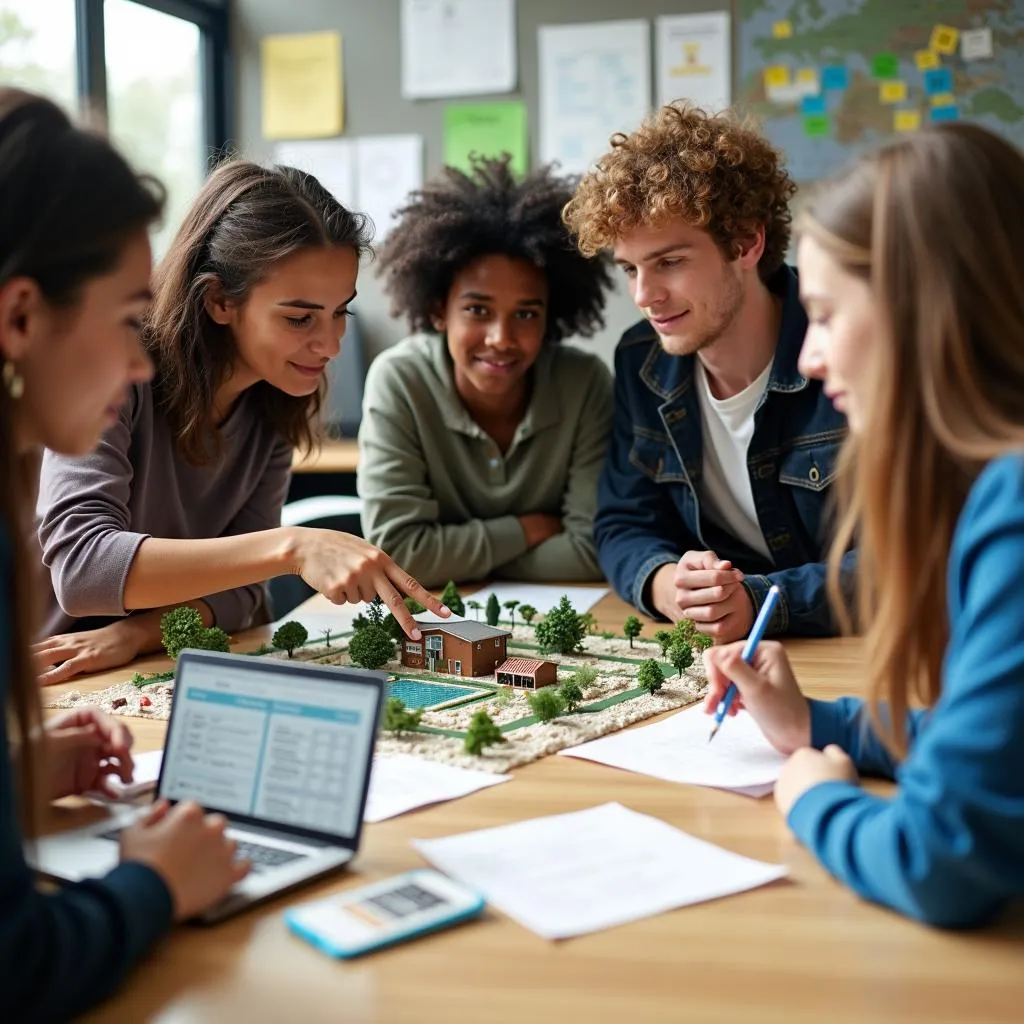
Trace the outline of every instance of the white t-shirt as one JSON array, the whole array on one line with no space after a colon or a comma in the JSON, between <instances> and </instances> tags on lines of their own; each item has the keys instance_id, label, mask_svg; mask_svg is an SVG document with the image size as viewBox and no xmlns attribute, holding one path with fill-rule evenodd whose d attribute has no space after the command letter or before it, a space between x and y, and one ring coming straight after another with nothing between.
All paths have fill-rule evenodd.
<instances>
[{"instance_id":1,"label":"white t-shirt","mask_svg":"<svg viewBox=\"0 0 1024 1024\"><path fill-rule=\"evenodd\" d=\"M713 397L702 361L698 357L694 363L703 434L703 472L698 494L704 514L714 523L768 559L772 559L758 520L747 461L748 448L754 429L754 414L770 376L772 361L749 386L734 396L721 400Z\"/></svg>"}]
</instances>

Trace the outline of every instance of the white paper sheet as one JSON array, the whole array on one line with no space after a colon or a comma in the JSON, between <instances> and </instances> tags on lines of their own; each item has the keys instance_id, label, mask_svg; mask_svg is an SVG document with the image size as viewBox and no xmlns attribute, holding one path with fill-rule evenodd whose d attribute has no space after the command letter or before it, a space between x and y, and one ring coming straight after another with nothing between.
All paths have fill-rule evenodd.
<instances>
[{"instance_id":1,"label":"white paper sheet","mask_svg":"<svg viewBox=\"0 0 1024 1024\"><path fill-rule=\"evenodd\" d=\"M730 13L722 11L702 14L663 16L656 20L658 104L663 105L678 99L686 99L709 111L723 110L731 104L731 54Z\"/></svg>"},{"instance_id":2,"label":"white paper sheet","mask_svg":"<svg viewBox=\"0 0 1024 1024\"><path fill-rule=\"evenodd\" d=\"M961 32L960 39L961 56L963 60L991 59L993 55L993 47L992 28L985 27Z\"/></svg>"},{"instance_id":3,"label":"white paper sheet","mask_svg":"<svg viewBox=\"0 0 1024 1024\"><path fill-rule=\"evenodd\" d=\"M399 754L375 757L373 765L367 806L364 818L365 822L378 822L427 805L459 798L475 792L510 780L512 776L467 769Z\"/></svg>"},{"instance_id":4,"label":"white paper sheet","mask_svg":"<svg viewBox=\"0 0 1024 1024\"><path fill-rule=\"evenodd\" d=\"M371 217L375 226L375 238L378 242L384 239L396 221L395 211L406 203L409 193L420 188L423 183L423 137L418 135L394 135L390 136L365 136L356 141L356 155L358 209Z\"/></svg>"},{"instance_id":5,"label":"white paper sheet","mask_svg":"<svg viewBox=\"0 0 1024 1024\"><path fill-rule=\"evenodd\" d=\"M515 0L403 0L401 12L402 66L402 95L407 98L421 98L506 93L515 89L517 64Z\"/></svg>"},{"instance_id":6,"label":"white paper sheet","mask_svg":"<svg viewBox=\"0 0 1024 1024\"><path fill-rule=\"evenodd\" d=\"M543 26L539 30L539 66L541 134L541 162L560 161L562 173L583 173L608 149L610 136L615 132L635 130L651 107L650 56L650 25L646 20L626 20L595 23Z\"/></svg>"},{"instance_id":7,"label":"white paper sheet","mask_svg":"<svg viewBox=\"0 0 1024 1024\"><path fill-rule=\"evenodd\" d=\"M565 938L603 929L672 909L740 892L785 876L785 867L751 860L695 838L655 818L632 811L614 802L588 809L439 839L415 840L413 844L432 864L483 894L488 901L527 928L547 939Z\"/></svg>"},{"instance_id":8,"label":"white paper sheet","mask_svg":"<svg viewBox=\"0 0 1024 1024\"><path fill-rule=\"evenodd\" d=\"M562 755L591 760L673 782L686 783L733 790L742 790L773 785L786 758L770 745L749 713L742 711L734 717L726 718L713 742L707 742L714 720L698 705L682 711L667 719L652 725L616 733L558 752Z\"/></svg>"},{"instance_id":9,"label":"white paper sheet","mask_svg":"<svg viewBox=\"0 0 1024 1024\"><path fill-rule=\"evenodd\" d=\"M504 607L504 602L514 599L533 607L542 615L558 605L563 595L568 597L574 609L581 614L587 612L609 592L607 588L574 586L556 586L513 583L490 585L476 592L463 596L463 601L474 600L485 606L491 593L495 594L501 606L501 617L503 621L508 619L510 613ZM467 618L474 618L474 612L467 610ZM515 622L520 622L517 610ZM479 613L482 620L483 611Z\"/></svg>"},{"instance_id":10,"label":"white paper sheet","mask_svg":"<svg viewBox=\"0 0 1024 1024\"><path fill-rule=\"evenodd\" d=\"M355 151L350 141L338 139L289 142L276 144L274 154L274 162L300 169L315 176L326 189L347 209L356 209L358 205L355 176Z\"/></svg>"},{"instance_id":11,"label":"white paper sheet","mask_svg":"<svg viewBox=\"0 0 1024 1024\"><path fill-rule=\"evenodd\" d=\"M127 784L123 783L117 778L110 778L110 785L116 796L112 797L100 792L86 794L92 799L103 803L129 801L146 792L155 788L160 772L163 750L156 750L133 755L134 764L133 781Z\"/></svg>"}]
</instances>

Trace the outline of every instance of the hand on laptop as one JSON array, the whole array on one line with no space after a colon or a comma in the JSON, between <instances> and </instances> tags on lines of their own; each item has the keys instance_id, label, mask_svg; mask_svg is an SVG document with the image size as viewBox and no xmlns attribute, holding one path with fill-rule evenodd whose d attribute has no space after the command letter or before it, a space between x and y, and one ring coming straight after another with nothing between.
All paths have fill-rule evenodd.
<instances>
[{"instance_id":1,"label":"hand on laptop","mask_svg":"<svg viewBox=\"0 0 1024 1024\"><path fill-rule=\"evenodd\" d=\"M250 866L246 861L236 860L236 843L225 836L226 818L218 814L206 814L199 805L191 801L179 803L172 808L166 800L159 800L143 819L122 831L120 844L121 860L140 862L150 867L162 877L172 897L175 922L181 922L193 918L220 901L233 886L248 874Z\"/></svg>"},{"instance_id":2,"label":"hand on laptop","mask_svg":"<svg viewBox=\"0 0 1024 1024\"><path fill-rule=\"evenodd\" d=\"M289 560L305 582L336 604L368 602L379 595L409 637L415 640L420 638L419 630L403 600L403 595L411 596L432 612L444 616L451 614L448 609L382 551L359 538L339 531L295 526L289 530L292 544Z\"/></svg>"},{"instance_id":3,"label":"hand on laptop","mask_svg":"<svg viewBox=\"0 0 1024 1024\"><path fill-rule=\"evenodd\" d=\"M745 637L754 622L754 606L742 582L744 575L728 561L722 560L712 551L689 551L684 554L677 565L663 565L654 576L651 586L651 598L655 608L672 621L686 618L693 621L698 631L713 637L720 644Z\"/></svg>"},{"instance_id":4,"label":"hand on laptop","mask_svg":"<svg viewBox=\"0 0 1024 1024\"><path fill-rule=\"evenodd\" d=\"M110 795L114 793L109 784L109 778L116 775L124 782L131 781L133 769L131 750L133 737L126 725L95 707L81 707L49 719L45 724L46 785L43 793L51 800L95 790Z\"/></svg>"}]
</instances>

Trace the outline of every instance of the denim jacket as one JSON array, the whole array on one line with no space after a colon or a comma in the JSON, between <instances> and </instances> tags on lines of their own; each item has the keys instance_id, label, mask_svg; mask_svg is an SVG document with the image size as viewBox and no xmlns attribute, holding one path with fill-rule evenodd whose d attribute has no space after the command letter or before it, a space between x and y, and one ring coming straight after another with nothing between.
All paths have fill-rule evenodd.
<instances>
[{"instance_id":1,"label":"denim jacket","mask_svg":"<svg viewBox=\"0 0 1024 1024\"><path fill-rule=\"evenodd\" d=\"M781 329L768 384L757 408L747 459L757 516L771 557L771 562L702 516L697 493L703 468L701 416L694 378L694 356L672 356L664 351L653 328L645 320L624 333L615 356L615 406L608 454L599 485L595 535L602 570L620 595L650 617L662 617L651 607L648 585L657 568L678 561L687 550L712 550L741 569L756 612L773 582L780 587L781 597L768 632L822 637L836 632L825 591L827 501L847 423L822 391L821 383L801 376L796 364L808 322L799 300L797 274L785 266L768 282L771 290L783 298Z\"/></svg>"}]
</instances>

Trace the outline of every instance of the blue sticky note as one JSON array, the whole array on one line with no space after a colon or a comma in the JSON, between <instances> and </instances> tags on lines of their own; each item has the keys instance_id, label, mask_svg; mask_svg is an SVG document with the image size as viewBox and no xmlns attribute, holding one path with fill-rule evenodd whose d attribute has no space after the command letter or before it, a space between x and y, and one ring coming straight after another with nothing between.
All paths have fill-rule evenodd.
<instances>
[{"instance_id":1,"label":"blue sticky note","mask_svg":"<svg viewBox=\"0 0 1024 1024\"><path fill-rule=\"evenodd\" d=\"M827 65L822 68L821 77L821 86L823 90L840 90L848 88L848 69L843 65Z\"/></svg>"},{"instance_id":2,"label":"blue sticky note","mask_svg":"<svg viewBox=\"0 0 1024 1024\"><path fill-rule=\"evenodd\" d=\"M955 105L948 105L950 106L936 107L931 109L931 122L940 122L955 121L959 119L959 108Z\"/></svg>"},{"instance_id":3,"label":"blue sticky note","mask_svg":"<svg viewBox=\"0 0 1024 1024\"><path fill-rule=\"evenodd\" d=\"M807 96L802 99L801 109L804 115L811 115L826 114L827 112L825 96L821 95L819 96Z\"/></svg>"},{"instance_id":4,"label":"blue sticky note","mask_svg":"<svg viewBox=\"0 0 1024 1024\"><path fill-rule=\"evenodd\" d=\"M923 73L924 87L926 93L930 95L953 92L953 83L951 69L943 67L927 70Z\"/></svg>"}]
</instances>

